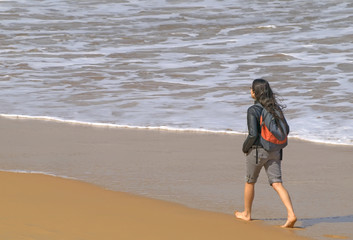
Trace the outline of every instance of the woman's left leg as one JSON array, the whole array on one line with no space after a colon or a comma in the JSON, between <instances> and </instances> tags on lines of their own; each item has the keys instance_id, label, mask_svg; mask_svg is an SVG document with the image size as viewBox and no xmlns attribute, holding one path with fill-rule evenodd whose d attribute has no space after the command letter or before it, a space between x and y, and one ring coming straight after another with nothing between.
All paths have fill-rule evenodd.
<instances>
[{"instance_id":1,"label":"woman's left leg","mask_svg":"<svg viewBox=\"0 0 353 240\"><path fill-rule=\"evenodd\" d=\"M246 221L250 221L251 219L251 214L252 206L254 198L255 193L254 186L255 188L255 183L250 183L246 182L245 184L244 191L244 211L242 212L235 211L234 213L237 219L238 218Z\"/></svg>"}]
</instances>

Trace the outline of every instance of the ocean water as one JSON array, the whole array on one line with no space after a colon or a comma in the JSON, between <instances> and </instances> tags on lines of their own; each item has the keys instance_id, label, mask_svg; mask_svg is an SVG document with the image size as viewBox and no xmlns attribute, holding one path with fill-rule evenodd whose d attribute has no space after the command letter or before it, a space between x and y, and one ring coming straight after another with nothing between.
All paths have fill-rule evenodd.
<instances>
[{"instance_id":1,"label":"ocean water","mask_svg":"<svg viewBox=\"0 0 353 240\"><path fill-rule=\"evenodd\" d=\"M287 107L285 112L291 128L291 136L318 142L353 145L353 25L353 2L341 0L248 1L228 0L153 0L149 1L135 0L84 0L70 1L60 0L6 1L0 0L0 112L3 116L16 115L57 119L122 126L156 127L185 130L221 131L246 133L246 110L252 103L249 88L253 79L261 77L268 79Z\"/></svg>"}]
</instances>

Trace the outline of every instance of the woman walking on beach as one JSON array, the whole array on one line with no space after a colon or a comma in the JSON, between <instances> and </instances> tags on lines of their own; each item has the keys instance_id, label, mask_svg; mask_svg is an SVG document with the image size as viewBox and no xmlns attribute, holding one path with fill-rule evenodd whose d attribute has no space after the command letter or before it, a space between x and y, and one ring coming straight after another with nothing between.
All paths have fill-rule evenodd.
<instances>
[{"instance_id":1,"label":"woman walking on beach","mask_svg":"<svg viewBox=\"0 0 353 240\"><path fill-rule=\"evenodd\" d=\"M255 190L254 187L262 167L264 167L270 184L278 194L287 210L287 222L281 227L293 228L297 219L295 215L290 197L287 191L282 184L281 168L282 150L283 149L271 152L267 152L263 147L260 142L261 129L260 122L260 118L263 108L273 115L277 120L281 119L285 122L287 133L289 132L289 127L284 118L282 110L282 106L278 104L268 82L263 79L255 79L252 84L251 91L251 95L255 102L252 106L248 108L247 114L248 134L242 149L246 156L246 181L244 191L244 211L242 212L235 211L235 216L240 219L250 221L251 217L252 204L254 199Z\"/></svg>"}]
</instances>

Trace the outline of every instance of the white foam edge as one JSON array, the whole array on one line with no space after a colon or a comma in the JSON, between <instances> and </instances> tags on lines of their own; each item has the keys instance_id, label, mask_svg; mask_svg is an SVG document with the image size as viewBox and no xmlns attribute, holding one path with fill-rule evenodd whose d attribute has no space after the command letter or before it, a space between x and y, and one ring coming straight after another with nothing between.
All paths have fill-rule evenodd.
<instances>
[{"instance_id":1,"label":"white foam edge","mask_svg":"<svg viewBox=\"0 0 353 240\"><path fill-rule=\"evenodd\" d=\"M165 126L143 126L123 125L107 123L101 123L89 122L73 120L68 120L54 117L44 116L32 116L26 115L4 114L0 114L0 117L11 119L25 119L34 120L49 121L65 123L72 124L81 125L85 125L95 127L118 128L135 129L158 130L172 131L189 132L194 132L215 133L236 134L240 135L244 135L245 133L238 132L230 130L210 130L206 129L188 128L177 128Z\"/></svg>"},{"instance_id":2,"label":"white foam edge","mask_svg":"<svg viewBox=\"0 0 353 240\"><path fill-rule=\"evenodd\" d=\"M49 176L62 178L65 179L76 180L80 180L76 178L63 175L57 175L53 173L40 171L25 170L13 169L0 169L0 172L18 173L25 174L37 174Z\"/></svg>"},{"instance_id":3,"label":"white foam edge","mask_svg":"<svg viewBox=\"0 0 353 240\"><path fill-rule=\"evenodd\" d=\"M262 25L257 27L259 29L274 29L278 27L275 25Z\"/></svg>"},{"instance_id":4,"label":"white foam edge","mask_svg":"<svg viewBox=\"0 0 353 240\"><path fill-rule=\"evenodd\" d=\"M224 134L245 135L248 133L243 132L239 132L231 130L215 130L192 128L177 128L165 126L141 126L123 125L108 123L99 123L89 122L74 120L68 120L55 117L43 116L18 115L15 114L0 114L0 117L11 119L26 119L33 120L50 121L64 123L89 126L96 127L109 128L132 129L157 130L167 131L182 132L210 133L217 134ZM295 139L307 141L320 144L324 144L344 146L353 146L353 143L338 142L299 136L297 135L294 136L290 134L289 137L291 139Z\"/></svg>"},{"instance_id":5,"label":"white foam edge","mask_svg":"<svg viewBox=\"0 0 353 240\"><path fill-rule=\"evenodd\" d=\"M324 140L313 138L307 137L303 137L295 135L293 136L293 135L288 137L291 139L296 139L304 141L307 141L312 143L323 144L331 145L344 146L353 146L353 143L337 142L336 141Z\"/></svg>"}]
</instances>

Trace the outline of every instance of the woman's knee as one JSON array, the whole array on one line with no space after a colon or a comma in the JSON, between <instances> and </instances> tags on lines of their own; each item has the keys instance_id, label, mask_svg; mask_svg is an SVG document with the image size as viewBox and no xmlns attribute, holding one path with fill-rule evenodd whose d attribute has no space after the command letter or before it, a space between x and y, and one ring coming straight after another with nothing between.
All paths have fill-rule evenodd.
<instances>
[{"instance_id":1,"label":"woman's knee","mask_svg":"<svg viewBox=\"0 0 353 240\"><path fill-rule=\"evenodd\" d=\"M284 187L283 186L281 182L275 182L270 185L274 188L274 190L278 191L277 190L279 189Z\"/></svg>"}]
</instances>

